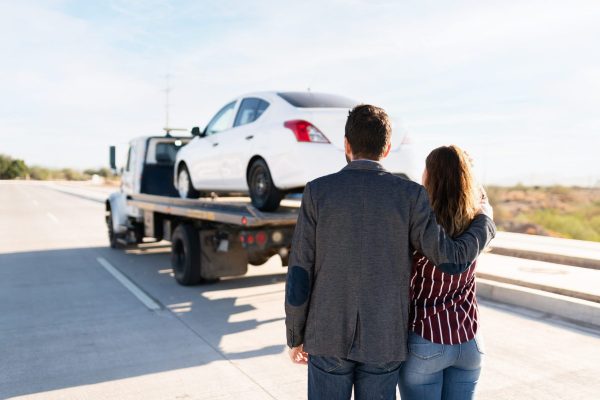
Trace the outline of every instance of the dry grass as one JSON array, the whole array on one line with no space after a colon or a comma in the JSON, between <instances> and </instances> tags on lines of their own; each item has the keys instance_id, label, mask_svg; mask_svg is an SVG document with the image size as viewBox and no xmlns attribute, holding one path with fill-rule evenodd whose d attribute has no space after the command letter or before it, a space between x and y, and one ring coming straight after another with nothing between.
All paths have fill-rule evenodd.
<instances>
[{"instance_id":1,"label":"dry grass","mask_svg":"<svg viewBox=\"0 0 600 400\"><path fill-rule=\"evenodd\" d=\"M534 187L517 186L513 187L487 187L491 203L494 207L495 217L498 228L506 231L568 238L595 241L600 241L600 189L556 186L548 187Z\"/></svg>"}]
</instances>

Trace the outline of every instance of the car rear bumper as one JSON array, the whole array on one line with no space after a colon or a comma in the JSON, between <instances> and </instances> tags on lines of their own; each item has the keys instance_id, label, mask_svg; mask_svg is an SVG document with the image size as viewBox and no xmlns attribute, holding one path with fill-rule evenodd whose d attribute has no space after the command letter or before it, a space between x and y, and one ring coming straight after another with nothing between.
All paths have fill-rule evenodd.
<instances>
[{"instance_id":1,"label":"car rear bumper","mask_svg":"<svg viewBox=\"0 0 600 400\"><path fill-rule=\"evenodd\" d=\"M320 177L340 171L347 164L344 152L330 145L314 143L305 143L294 147L295 150L270 157L267 161L275 186L282 190L290 190L304 187L306 183ZM395 174L403 174L415 181L420 182L421 173L415 163L413 151L409 146L404 146L399 149L390 153L388 157L382 161L383 166L389 171Z\"/></svg>"},{"instance_id":2,"label":"car rear bumper","mask_svg":"<svg viewBox=\"0 0 600 400\"><path fill-rule=\"evenodd\" d=\"M272 156L267 161L275 185L280 189L285 190L303 188L308 182L322 176L337 172L346 165L344 152L328 144L314 143L298 143L291 151Z\"/></svg>"}]
</instances>

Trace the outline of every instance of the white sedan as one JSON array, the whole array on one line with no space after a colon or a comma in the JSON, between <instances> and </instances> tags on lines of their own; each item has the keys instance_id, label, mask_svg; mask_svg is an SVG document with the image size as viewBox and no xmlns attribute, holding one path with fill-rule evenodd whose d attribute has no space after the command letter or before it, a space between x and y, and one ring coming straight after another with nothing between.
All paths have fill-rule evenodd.
<instances>
[{"instance_id":1,"label":"white sedan","mask_svg":"<svg viewBox=\"0 0 600 400\"><path fill-rule=\"evenodd\" d=\"M344 150L345 125L349 110L360 102L336 95L310 92L259 92L245 95L229 102L216 113L204 130L193 129L194 138L177 153L174 171L175 177L174 181L180 196L184 198L197 198L203 193L249 193L254 206L263 211L274 211L286 194L301 192L306 183L318 177L339 171L346 165ZM415 168L412 147L404 132L393 128L392 141L392 151L382 163L390 172L416 180L420 176Z\"/></svg>"}]
</instances>

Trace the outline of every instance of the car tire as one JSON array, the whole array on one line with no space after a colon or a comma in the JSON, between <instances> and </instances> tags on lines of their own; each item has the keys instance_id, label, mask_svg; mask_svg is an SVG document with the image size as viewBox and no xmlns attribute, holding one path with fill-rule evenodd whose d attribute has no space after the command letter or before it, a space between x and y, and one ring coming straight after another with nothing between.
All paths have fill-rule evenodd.
<instances>
[{"instance_id":1,"label":"car tire","mask_svg":"<svg viewBox=\"0 0 600 400\"><path fill-rule=\"evenodd\" d=\"M180 198L187 198L196 199L200 197L200 192L193 187L190 175L186 165L182 164L179 170L177 177L177 188Z\"/></svg>"},{"instance_id":2,"label":"car tire","mask_svg":"<svg viewBox=\"0 0 600 400\"><path fill-rule=\"evenodd\" d=\"M275 186L267 164L263 159L256 159L249 168L248 179L248 183L251 200L253 205L261 211L273 211L277 209L283 197L283 193Z\"/></svg>"},{"instance_id":3,"label":"car tire","mask_svg":"<svg viewBox=\"0 0 600 400\"><path fill-rule=\"evenodd\" d=\"M173 233L171 242L172 246L171 253L171 262L174 276L177 282L184 286L188 286L197 284L201 282L201 265L200 248L199 233L190 223L184 223L177 226Z\"/></svg>"}]
</instances>

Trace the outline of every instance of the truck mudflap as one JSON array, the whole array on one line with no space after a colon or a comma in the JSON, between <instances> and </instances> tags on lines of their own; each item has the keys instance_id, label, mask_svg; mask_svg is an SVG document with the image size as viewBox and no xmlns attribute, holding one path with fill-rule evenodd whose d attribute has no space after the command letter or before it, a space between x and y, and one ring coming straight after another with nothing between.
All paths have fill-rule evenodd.
<instances>
[{"instance_id":1,"label":"truck mudflap","mask_svg":"<svg viewBox=\"0 0 600 400\"><path fill-rule=\"evenodd\" d=\"M246 274L248 269L248 253L243 246L237 233L222 233L215 229L204 229L199 232L201 259L200 263L201 267L201 276L203 280L209 281L228 276L238 276Z\"/></svg>"}]
</instances>

